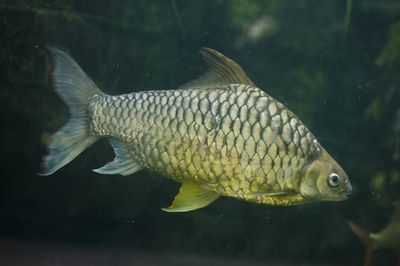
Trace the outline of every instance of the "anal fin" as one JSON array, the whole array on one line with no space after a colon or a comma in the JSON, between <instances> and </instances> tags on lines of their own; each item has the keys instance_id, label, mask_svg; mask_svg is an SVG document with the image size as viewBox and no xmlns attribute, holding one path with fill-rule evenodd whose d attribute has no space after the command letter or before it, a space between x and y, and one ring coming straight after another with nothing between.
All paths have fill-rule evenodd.
<instances>
[{"instance_id":1,"label":"anal fin","mask_svg":"<svg viewBox=\"0 0 400 266\"><path fill-rule=\"evenodd\" d=\"M184 182L181 187L173 202L170 206L166 208L161 209L167 212L183 212L190 211L205 207L221 196L213 191L205 190L201 185L191 182Z\"/></svg>"},{"instance_id":2,"label":"anal fin","mask_svg":"<svg viewBox=\"0 0 400 266\"><path fill-rule=\"evenodd\" d=\"M95 172L102 174L120 174L125 176L133 174L138 171L143 170L144 166L137 162L132 155L132 154L128 149L124 143L118 140L113 138L109 138L109 141L113 148L116 156L115 156L114 160L106 164L102 167L92 170Z\"/></svg>"}]
</instances>

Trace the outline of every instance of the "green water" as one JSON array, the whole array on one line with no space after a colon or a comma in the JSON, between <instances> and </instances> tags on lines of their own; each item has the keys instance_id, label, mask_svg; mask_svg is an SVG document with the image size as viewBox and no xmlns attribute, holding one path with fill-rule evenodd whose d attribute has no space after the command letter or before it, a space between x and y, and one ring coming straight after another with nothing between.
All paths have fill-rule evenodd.
<instances>
[{"instance_id":1,"label":"green water","mask_svg":"<svg viewBox=\"0 0 400 266\"><path fill-rule=\"evenodd\" d=\"M349 230L346 221L351 220L372 231L378 231L386 226L395 209L393 203L400 200L400 2L395 0L333 1L253 1L249 0L171 1L128 0L118 1L4 1L0 2L0 226L0 265L363 265L364 246ZM297 114L348 174L354 188L349 200L342 202L326 202L294 207L273 207L253 204L223 197L206 208L186 213L165 213L159 209L168 206L179 188L178 184L146 170L127 177L99 175L90 171L113 159L113 152L107 141L99 141L70 164L51 176L41 177L37 175L47 136L63 125L68 116L67 108L54 92L49 79L50 61L44 49L45 44L62 49L72 56L104 92L114 94L157 89L174 89L198 76L206 68L197 51L203 46L218 50L238 62L255 84L280 101ZM396 256L389 249L375 253L375 265L395 265Z\"/></svg>"}]
</instances>

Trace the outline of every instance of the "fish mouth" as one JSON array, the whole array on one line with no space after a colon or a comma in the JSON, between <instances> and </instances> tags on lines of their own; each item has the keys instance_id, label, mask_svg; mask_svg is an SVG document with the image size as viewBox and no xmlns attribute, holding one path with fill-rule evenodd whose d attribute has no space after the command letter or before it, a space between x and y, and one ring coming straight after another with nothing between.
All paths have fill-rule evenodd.
<instances>
[{"instance_id":1,"label":"fish mouth","mask_svg":"<svg viewBox=\"0 0 400 266\"><path fill-rule=\"evenodd\" d=\"M347 188L343 193L342 191L341 196L345 199L347 199L350 194L351 196L353 189L350 183L351 182L348 182L347 187Z\"/></svg>"},{"instance_id":2,"label":"fish mouth","mask_svg":"<svg viewBox=\"0 0 400 266\"><path fill-rule=\"evenodd\" d=\"M350 196L348 195L352 194L352 187L350 183L351 182L347 182L347 185L343 191L333 197L332 201L341 201L345 200Z\"/></svg>"}]
</instances>

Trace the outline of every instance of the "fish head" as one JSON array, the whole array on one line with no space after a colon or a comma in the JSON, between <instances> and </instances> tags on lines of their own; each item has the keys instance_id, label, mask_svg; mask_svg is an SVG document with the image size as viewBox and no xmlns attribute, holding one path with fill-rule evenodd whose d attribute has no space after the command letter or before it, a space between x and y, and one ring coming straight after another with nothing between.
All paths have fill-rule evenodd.
<instances>
[{"instance_id":1,"label":"fish head","mask_svg":"<svg viewBox=\"0 0 400 266\"><path fill-rule=\"evenodd\" d=\"M348 195L351 193L352 189L348 176L336 161L324 150L322 150L320 155L310 163L303 167L302 176L300 187L300 192L303 196L311 201L317 201L321 200L328 201L341 201L347 199Z\"/></svg>"}]
</instances>

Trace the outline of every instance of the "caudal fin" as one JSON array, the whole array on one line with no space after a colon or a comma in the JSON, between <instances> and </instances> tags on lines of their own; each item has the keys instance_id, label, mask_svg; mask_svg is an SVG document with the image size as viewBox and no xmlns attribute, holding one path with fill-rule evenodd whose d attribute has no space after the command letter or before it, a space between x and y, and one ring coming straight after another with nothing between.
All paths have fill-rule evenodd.
<instances>
[{"instance_id":1,"label":"caudal fin","mask_svg":"<svg viewBox=\"0 0 400 266\"><path fill-rule=\"evenodd\" d=\"M354 234L356 236L363 242L366 248L366 252L364 260L364 266L370 266L372 262L373 254L373 244L370 237L370 232L367 231L354 223L350 221L347 222L351 230Z\"/></svg>"},{"instance_id":2,"label":"caudal fin","mask_svg":"<svg viewBox=\"0 0 400 266\"><path fill-rule=\"evenodd\" d=\"M70 118L64 126L51 137L51 141L48 147L48 154L43 157L42 162L42 171L39 175L50 175L71 161L83 151L97 140L97 137L89 134L86 113L88 102L93 95L99 95L103 94L70 56L59 50L51 47L47 47L51 55L53 62L52 75L52 79L55 90L67 105L70 113Z\"/></svg>"}]
</instances>

